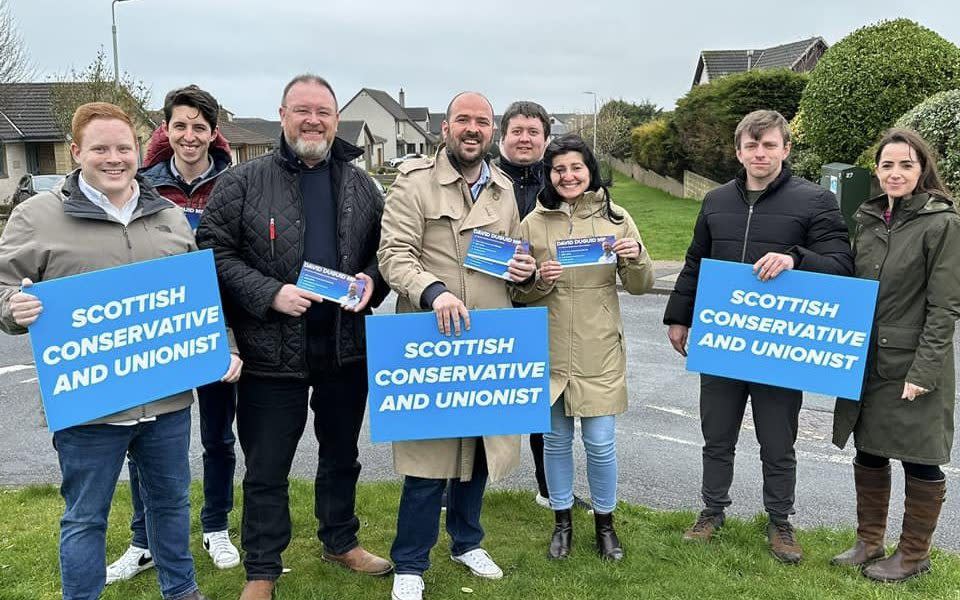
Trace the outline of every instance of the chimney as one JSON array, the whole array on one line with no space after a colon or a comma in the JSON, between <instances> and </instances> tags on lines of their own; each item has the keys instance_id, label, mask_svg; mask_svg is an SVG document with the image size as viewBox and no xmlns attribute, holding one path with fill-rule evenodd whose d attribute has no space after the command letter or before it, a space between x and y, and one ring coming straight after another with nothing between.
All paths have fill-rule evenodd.
<instances>
[{"instance_id":1,"label":"chimney","mask_svg":"<svg viewBox=\"0 0 960 600\"><path fill-rule=\"evenodd\" d=\"M401 107L405 108L405 94L403 88L401 87L399 91L399 103Z\"/></svg>"},{"instance_id":2,"label":"chimney","mask_svg":"<svg viewBox=\"0 0 960 600\"><path fill-rule=\"evenodd\" d=\"M747 71L751 70L752 64L752 60L754 53L754 49L753 51L752 49L747 51Z\"/></svg>"}]
</instances>

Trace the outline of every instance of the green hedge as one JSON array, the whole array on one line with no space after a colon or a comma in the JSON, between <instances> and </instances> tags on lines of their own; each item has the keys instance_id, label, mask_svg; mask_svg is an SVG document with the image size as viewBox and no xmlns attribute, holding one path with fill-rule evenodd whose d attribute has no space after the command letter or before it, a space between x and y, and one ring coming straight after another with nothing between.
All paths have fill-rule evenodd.
<instances>
[{"instance_id":1,"label":"green hedge","mask_svg":"<svg viewBox=\"0 0 960 600\"><path fill-rule=\"evenodd\" d=\"M805 140L824 162L838 161L851 163L905 112L933 93L960 87L960 48L932 31L906 19L879 22L857 30L841 40L827 51L813 71L800 103L804 116L803 125Z\"/></svg>"},{"instance_id":2,"label":"green hedge","mask_svg":"<svg viewBox=\"0 0 960 600\"><path fill-rule=\"evenodd\" d=\"M672 119L673 114L669 113L656 119L634 128L631 133L632 153L634 161L642 167L660 174L682 179L684 167L682 149L679 143L678 133Z\"/></svg>"},{"instance_id":3,"label":"green hedge","mask_svg":"<svg viewBox=\"0 0 960 600\"><path fill-rule=\"evenodd\" d=\"M807 76L784 69L754 71L722 77L708 84L695 87L677 102L674 121L678 136L678 148L682 149L683 155L671 157L684 163L687 168L699 174L721 182L731 179L741 167L736 158L733 138L735 127L746 114L759 109L770 109L778 111L789 121L797 111L802 93L807 82Z\"/></svg>"}]
</instances>

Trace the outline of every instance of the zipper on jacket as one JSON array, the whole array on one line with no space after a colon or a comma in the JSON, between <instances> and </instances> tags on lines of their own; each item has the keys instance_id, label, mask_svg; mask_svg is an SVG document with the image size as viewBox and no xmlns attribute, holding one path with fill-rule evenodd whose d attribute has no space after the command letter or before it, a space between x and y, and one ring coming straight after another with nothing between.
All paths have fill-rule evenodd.
<instances>
[{"instance_id":1,"label":"zipper on jacket","mask_svg":"<svg viewBox=\"0 0 960 600\"><path fill-rule=\"evenodd\" d=\"M124 225L122 229L128 250L132 250L132 245L129 236L128 229L126 225Z\"/></svg>"},{"instance_id":2,"label":"zipper on jacket","mask_svg":"<svg viewBox=\"0 0 960 600\"><path fill-rule=\"evenodd\" d=\"M750 226L754 209L754 205L750 205L748 209L748 215L746 223L741 259L741 262L745 262L746 252Z\"/></svg>"}]
</instances>

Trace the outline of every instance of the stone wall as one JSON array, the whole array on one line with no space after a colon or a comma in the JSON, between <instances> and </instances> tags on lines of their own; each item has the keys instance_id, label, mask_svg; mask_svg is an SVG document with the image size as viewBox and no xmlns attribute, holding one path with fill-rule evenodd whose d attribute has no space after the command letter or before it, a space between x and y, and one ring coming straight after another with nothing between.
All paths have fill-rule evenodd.
<instances>
[{"instance_id":1,"label":"stone wall","mask_svg":"<svg viewBox=\"0 0 960 600\"><path fill-rule=\"evenodd\" d=\"M703 176L697 174L690 171L684 171L683 194L684 197L691 198L702 201L707 192L722 185Z\"/></svg>"},{"instance_id":2,"label":"stone wall","mask_svg":"<svg viewBox=\"0 0 960 600\"><path fill-rule=\"evenodd\" d=\"M610 157L609 161L612 167L623 174L628 176L642 184L655 188L677 197L684 197L684 187L682 183L670 177L660 175L653 171L641 167L635 163L621 161Z\"/></svg>"}]
</instances>

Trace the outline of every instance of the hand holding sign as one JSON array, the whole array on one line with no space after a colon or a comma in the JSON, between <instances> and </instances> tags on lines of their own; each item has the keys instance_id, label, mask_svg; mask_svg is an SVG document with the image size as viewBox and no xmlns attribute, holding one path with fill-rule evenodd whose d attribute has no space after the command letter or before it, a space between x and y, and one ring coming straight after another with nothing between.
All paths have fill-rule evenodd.
<instances>
[{"instance_id":1,"label":"hand holding sign","mask_svg":"<svg viewBox=\"0 0 960 600\"><path fill-rule=\"evenodd\" d=\"M678 324L673 324L668 327L668 339L675 350L683 356L687 356L687 344L689 332L689 327Z\"/></svg>"},{"instance_id":2,"label":"hand holding sign","mask_svg":"<svg viewBox=\"0 0 960 600\"><path fill-rule=\"evenodd\" d=\"M460 336L462 332L460 320L462 316L464 328L470 330L470 320L469 313L466 307L460 299L450 292L445 292L436 297L433 303L433 307L437 320L438 330L445 335L450 336L452 328L455 335Z\"/></svg>"},{"instance_id":3,"label":"hand holding sign","mask_svg":"<svg viewBox=\"0 0 960 600\"><path fill-rule=\"evenodd\" d=\"M301 289L292 284L284 284L275 296L271 304L271 308L278 312L296 317L302 316L310 306L312 302L321 302L324 300L315 294Z\"/></svg>"},{"instance_id":4,"label":"hand holding sign","mask_svg":"<svg viewBox=\"0 0 960 600\"><path fill-rule=\"evenodd\" d=\"M241 374L243 362L237 354L231 352L230 359L230 364L226 373L220 380L221 382L228 383L234 383L238 381Z\"/></svg>"},{"instance_id":5,"label":"hand holding sign","mask_svg":"<svg viewBox=\"0 0 960 600\"><path fill-rule=\"evenodd\" d=\"M776 277L785 270L791 270L795 267L793 257L788 254L769 252L753 265L753 270L761 281L767 281Z\"/></svg>"},{"instance_id":6,"label":"hand holding sign","mask_svg":"<svg viewBox=\"0 0 960 600\"><path fill-rule=\"evenodd\" d=\"M22 327L27 327L34 323L42 311L42 304L39 299L30 294L20 291L11 296L9 300L9 306L15 322ZM34 284L29 278L24 278L21 284L21 290L28 288Z\"/></svg>"}]
</instances>

